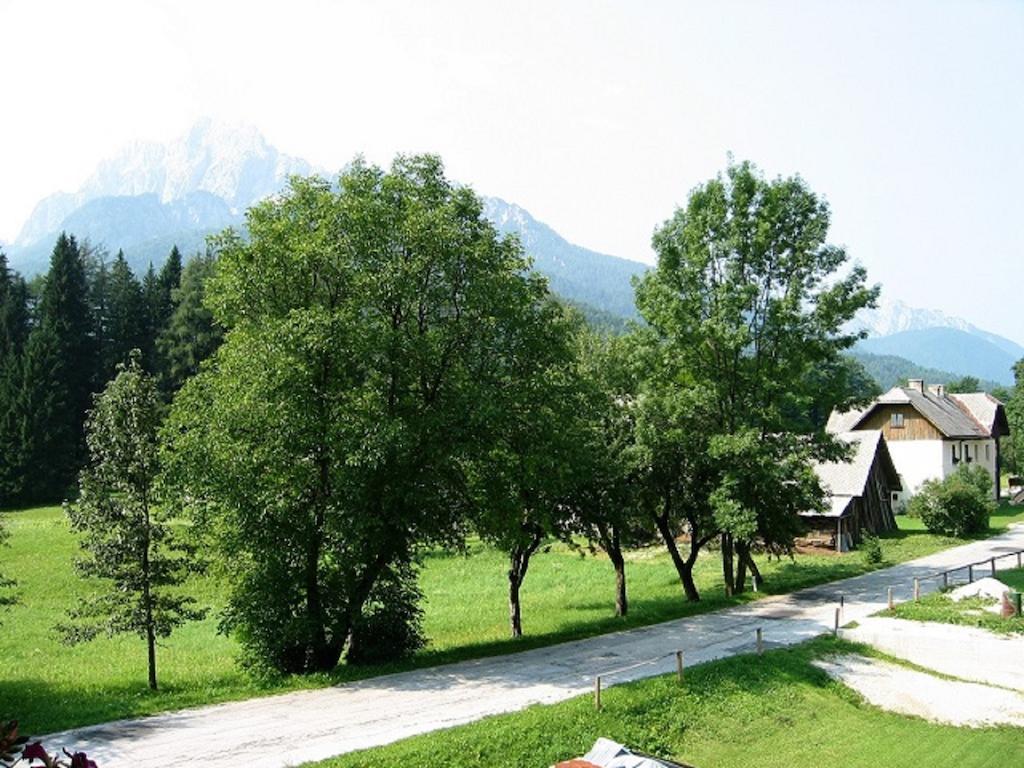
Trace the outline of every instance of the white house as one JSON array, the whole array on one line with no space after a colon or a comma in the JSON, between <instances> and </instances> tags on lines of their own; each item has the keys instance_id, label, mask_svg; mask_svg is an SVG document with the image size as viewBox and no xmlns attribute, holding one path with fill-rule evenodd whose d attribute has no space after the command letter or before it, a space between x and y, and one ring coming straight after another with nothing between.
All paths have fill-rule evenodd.
<instances>
[{"instance_id":1,"label":"white house","mask_svg":"<svg viewBox=\"0 0 1024 768\"><path fill-rule=\"evenodd\" d=\"M879 397L865 409L831 414L827 428L834 434L863 430L881 430L900 477L901 491L893 492L893 503L903 502L917 491L926 480L946 478L962 463L975 463L985 467L993 478L993 498L999 498L1000 476L1000 457L999 438L1010 434L1003 403L986 393L951 394L942 386L925 387L923 380L911 379L906 387L895 387Z\"/></svg>"}]
</instances>

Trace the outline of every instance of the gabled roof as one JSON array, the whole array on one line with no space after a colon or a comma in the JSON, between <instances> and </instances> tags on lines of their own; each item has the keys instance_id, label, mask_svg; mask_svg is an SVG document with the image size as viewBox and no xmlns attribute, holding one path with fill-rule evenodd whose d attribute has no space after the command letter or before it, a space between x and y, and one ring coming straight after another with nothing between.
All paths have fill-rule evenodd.
<instances>
[{"instance_id":1,"label":"gabled roof","mask_svg":"<svg viewBox=\"0 0 1024 768\"><path fill-rule=\"evenodd\" d=\"M986 393L952 394L939 393L925 389L921 391L915 388L893 387L865 409L831 413L827 426L828 431L836 434L857 429L875 409L889 405L909 405L934 426L944 437L959 439L980 439L1009 434L1003 404Z\"/></svg>"},{"instance_id":2,"label":"gabled roof","mask_svg":"<svg viewBox=\"0 0 1024 768\"><path fill-rule=\"evenodd\" d=\"M988 393L980 392L979 393L953 394L948 395L992 436L1003 436L1009 434L1009 427L1003 403Z\"/></svg>"},{"instance_id":3,"label":"gabled roof","mask_svg":"<svg viewBox=\"0 0 1024 768\"><path fill-rule=\"evenodd\" d=\"M892 490L901 490L899 476L880 430L860 430L837 434L837 438L853 446L853 456L850 462L825 462L814 465L814 470L822 487L829 495L829 508L823 513L812 511L800 513L809 516L841 517L848 509L852 499L863 495L874 463L878 460Z\"/></svg>"}]
</instances>

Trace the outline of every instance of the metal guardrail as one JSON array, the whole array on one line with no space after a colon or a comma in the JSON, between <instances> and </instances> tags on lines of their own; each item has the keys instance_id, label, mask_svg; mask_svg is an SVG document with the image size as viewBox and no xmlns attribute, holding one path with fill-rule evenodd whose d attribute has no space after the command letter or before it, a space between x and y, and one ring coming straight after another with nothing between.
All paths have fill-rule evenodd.
<instances>
[{"instance_id":1,"label":"metal guardrail","mask_svg":"<svg viewBox=\"0 0 1024 768\"><path fill-rule=\"evenodd\" d=\"M1023 568L1024 550L1016 550L978 561L958 566L915 579L915 584L922 580L928 580L942 578L944 588L948 588L951 574L966 570L969 584L975 580L975 569L985 568L989 571L988 575L995 576L997 569L997 561L1009 558L1016 558L1016 568Z\"/></svg>"}]
</instances>

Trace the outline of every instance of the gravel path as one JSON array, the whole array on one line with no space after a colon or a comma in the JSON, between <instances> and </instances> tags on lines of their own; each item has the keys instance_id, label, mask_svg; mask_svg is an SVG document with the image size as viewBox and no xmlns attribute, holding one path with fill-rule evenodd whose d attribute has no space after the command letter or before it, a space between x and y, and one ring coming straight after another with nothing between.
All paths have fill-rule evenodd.
<instances>
[{"instance_id":1,"label":"gravel path","mask_svg":"<svg viewBox=\"0 0 1024 768\"><path fill-rule=\"evenodd\" d=\"M923 578L935 571L1024 547L1024 528L1014 528L996 537L976 542L873 573L708 614L516 654L385 676L337 687L271 696L84 728L45 737L44 743L85 749L103 768L170 768L177 766L276 768L388 743L405 737L476 720L489 715L519 710L535 703L554 703L592 690L594 675L603 674L605 686L671 672L675 667L675 651L684 650L687 666L754 650L756 628L763 629L766 648L799 643L832 629L840 595L846 599L842 621L861 620L884 607L887 587L893 586L898 601L911 598L913 578ZM935 590L939 584L925 580L921 591Z\"/></svg>"},{"instance_id":2,"label":"gravel path","mask_svg":"<svg viewBox=\"0 0 1024 768\"><path fill-rule=\"evenodd\" d=\"M870 703L886 710L951 725L977 727L1000 725L1024 726L1024 698L1018 693L981 684L949 680L880 660L854 655L846 655L812 662L831 676L857 691Z\"/></svg>"},{"instance_id":3,"label":"gravel path","mask_svg":"<svg viewBox=\"0 0 1024 768\"><path fill-rule=\"evenodd\" d=\"M841 632L845 639L871 645L887 654L953 677L1024 691L1024 636L1016 635L1007 636L997 635L982 629L941 623L912 621L882 617L870 617L860 621L857 628Z\"/></svg>"}]
</instances>

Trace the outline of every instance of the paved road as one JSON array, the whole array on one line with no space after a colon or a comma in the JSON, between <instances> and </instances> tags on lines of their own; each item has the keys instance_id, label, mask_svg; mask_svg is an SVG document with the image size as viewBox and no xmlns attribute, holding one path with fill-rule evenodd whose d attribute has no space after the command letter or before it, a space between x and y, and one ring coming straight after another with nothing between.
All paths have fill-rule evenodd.
<instances>
[{"instance_id":1,"label":"paved road","mask_svg":"<svg viewBox=\"0 0 1024 768\"><path fill-rule=\"evenodd\" d=\"M913 578L972 561L1024 548L1024 526L1000 535L877 572L704 615L510 655L391 675L331 688L261 698L100 725L45 737L46 745L73 745L88 752L104 768L165 768L175 766L277 768L389 743L403 738L542 703L557 702L591 690L595 674L602 674L607 686L670 672L675 668L674 651L684 650L687 666L754 650L756 629L762 627L766 648L798 643L831 630L840 594L845 598L843 622L862 619L884 607L887 588L893 585L897 601L911 599ZM937 590L939 581L924 580L922 592Z\"/></svg>"}]
</instances>

